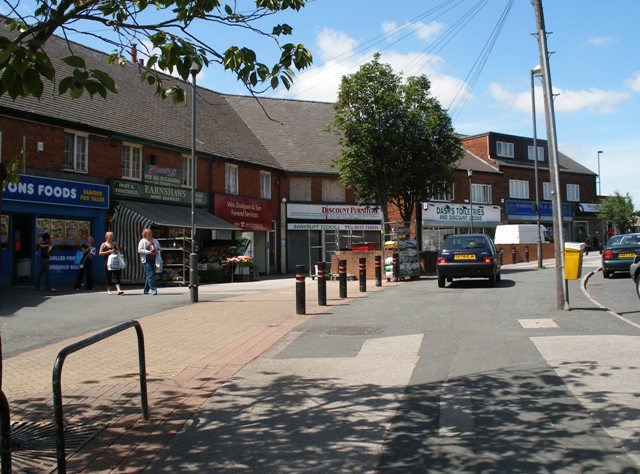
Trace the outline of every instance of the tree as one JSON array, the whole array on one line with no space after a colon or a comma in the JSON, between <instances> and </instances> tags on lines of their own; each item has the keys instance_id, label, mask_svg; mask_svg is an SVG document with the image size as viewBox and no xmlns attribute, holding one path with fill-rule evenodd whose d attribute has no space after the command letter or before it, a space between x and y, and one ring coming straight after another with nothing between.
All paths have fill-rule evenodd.
<instances>
[{"instance_id":1,"label":"tree","mask_svg":"<svg viewBox=\"0 0 640 474\"><path fill-rule=\"evenodd\" d=\"M335 115L332 124L341 134L342 155L336 159L342 182L354 191L360 203L374 203L381 207L385 222L389 222L387 204L395 206L406 223L410 222L416 203L446 189L453 179L454 164L462 157L462 147L453 130L450 119L437 100L430 94L430 83L426 76L410 77L404 84L401 76L394 73L390 66L379 62L379 54L375 54L373 61L362 66L357 72L342 79Z\"/></svg>"},{"instance_id":2,"label":"tree","mask_svg":"<svg viewBox=\"0 0 640 474\"><path fill-rule=\"evenodd\" d=\"M634 209L634 205L631 197L628 192L624 197L617 191L613 196L608 196L603 198L600 203L600 210L598 218L611 223L617 228L620 233L627 233L634 227L637 215Z\"/></svg>"}]
</instances>

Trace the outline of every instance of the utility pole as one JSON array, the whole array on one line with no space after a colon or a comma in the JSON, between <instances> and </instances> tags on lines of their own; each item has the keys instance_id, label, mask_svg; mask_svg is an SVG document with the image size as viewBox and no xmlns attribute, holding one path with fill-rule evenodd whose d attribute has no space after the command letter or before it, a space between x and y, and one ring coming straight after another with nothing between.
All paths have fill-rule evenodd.
<instances>
[{"instance_id":1,"label":"utility pole","mask_svg":"<svg viewBox=\"0 0 640 474\"><path fill-rule=\"evenodd\" d=\"M542 0L533 0L536 25L536 34L538 42L540 61L542 69L542 80L549 154L552 199L554 246L555 254L557 305L557 309L569 309L568 302L568 286L564 276L564 239L561 192L559 174L557 140L552 86L547 45L547 36L544 19Z\"/></svg>"}]
</instances>

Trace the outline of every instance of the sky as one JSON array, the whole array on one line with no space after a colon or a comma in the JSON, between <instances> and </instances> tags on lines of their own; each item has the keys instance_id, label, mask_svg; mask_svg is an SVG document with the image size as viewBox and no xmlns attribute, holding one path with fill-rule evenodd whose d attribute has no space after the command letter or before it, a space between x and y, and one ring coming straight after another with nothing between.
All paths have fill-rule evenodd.
<instances>
[{"instance_id":1,"label":"sky","mask_svg":"<svg viewBox=\"0 0 640 474\"><path fill-rule=\"evenodd\" d=\"M293 27L293 35L286 40L306 45L313 53L315 65L297 75L293 88L264 94L271 97L334 102L342 75L353 73L378 51L382 60L404 76L426 74L431 81L433 93L448 110L457 132L471 135L490 131L531 137L532 133L530 70L540 63L535 31L534 11L531 0L402 0L393 2L377 0L309 0L303 10L270 17L263 25L268 29L275 23L285 22ZM639 151L640 145L640 30L636 24L640 15L640 0L620 0L608 2L600 0L543 0L549 47L551 75L555 95L556 124L559 150L597 173L599 150L602 194L631 193L636 209L640 209ZM236 42L254 48L267 63L276 59L274 45L263 37L205 26L196 32L222 49ZM214 64L198 75L198 84L223 93L246 94L246 89L219 65ZM536 85L538 137L546 138L540 81ZM22 7L28 9L32 0L23 0Z\"/></svg>"}]
</instances>

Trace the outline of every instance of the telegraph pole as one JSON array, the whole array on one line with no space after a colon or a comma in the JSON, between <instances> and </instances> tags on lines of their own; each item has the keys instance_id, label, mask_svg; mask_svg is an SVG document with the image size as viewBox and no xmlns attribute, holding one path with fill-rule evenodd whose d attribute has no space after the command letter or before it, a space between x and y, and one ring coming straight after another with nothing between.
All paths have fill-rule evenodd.
<instances>
[{"instance_id":1,"label":"telegraph pole","mask_svg":"<svg viewBox=\"0 0 640 474\"><path fill-rule=\"evenodd\" d=\"M542 80L549 154L553 219L554 224L553 228L556 272L557 309L569 309L568 302L568 287L564 278L564 239L561 192L559 174L557 140L552 86L547 45L547 36L544 19L542 0L533 0L536 24L536 34L538 42L540 61L542 69ZM534 150L534 158L537 158L537 150Z\"/></svg>"}]
</instances>

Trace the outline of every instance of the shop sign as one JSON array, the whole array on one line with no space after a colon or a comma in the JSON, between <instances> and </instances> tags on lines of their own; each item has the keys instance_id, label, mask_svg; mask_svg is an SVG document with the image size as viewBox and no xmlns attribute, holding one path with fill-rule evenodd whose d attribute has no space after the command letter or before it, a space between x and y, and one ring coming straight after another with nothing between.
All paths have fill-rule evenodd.
<instances>
[{"instance_id":1,"label":"shop sign","mask_svg":"<svg viewBox=\"0 0 640 474\"><path fill-rule=\"evenodd\" d=\"M168 186L182 186L182 177L179 169L148 164L145 164L143 177L145 183Z\"/></svg>"},{"instance_id":2,"label":"shop sign","mask_svg":"<svg viewBox=\"0 0 640 474\"><path fill-rule=\"evenodd\" d=\"M377 224L341 224L319 223L289 223L287 227L290 230L299 230L308 231L312 230L351 231L381 231L381 225Z\"/></svg>"},{"instance_id":3,"label":"shop sign","mask_svg":"<svg viewBox=\"0 0 640 474\"><path fill-rule=\"evenodd\" d=\"M105 185L63 180L27 175L20 175L18 183L7 183L3 191L3 199L7 200L58 205L104 209L109 209L109 187Z\"/></svg>"},{"instance_id":4,"label":"shop sign","mask_svg":"<svg viewBox=\"0 0 640 474\"><path fill-rule=\"evenodd\" d=\"M600 211L600 205L596 203L579 203L578 206L579 211L583 213L599 213Z\"/></svg>"},{"instance_id":5,"label":"shop sign","mask_svg":"<svg viewBox=\"0 0 640 474\"><path fill-rule=\"evenodd\" d=\"M128 181L120 181L116 180L111 182L111 190L112 194L115 198L151 201L165 203L187 205L191 204L191 192L190 188L175 187ZM199 207L208 207L209 203L208 194L203 192L196 192L195 197L195 204Z\"/></svg>"},{"instance_id":6,"label":"shop sign","mask_svg":"<svg viewBox=\"0 0 640 474\"><path fill-rule=\"evenodd\" d=\"M505 211L508 217L517 219L518 217L530 219L535 219L536 215L535 205L535 201L523 201L505 200ZM552 205L550 201L542 201L539 208L541 217L551 219L553 214L552 209ZM562 205L563 220L571 220L572 212L570 203L564 202Z\"/></svg>"},{"instance_id":7,"label":"shop sign","mask_svg":"<svg viewBox=\"0 0 640 474\"><path fill-rule=\"evenodd\" d=\"M499 206L474 204L473 206L466 204L440 203L431 202L424 202L422 208L422 220L423 226L469 226L471 213L473 212L473 222L484 225L496 225L500 223L501 219Z\"/></svg>"},{"instance_id":8,"label":"shop sign","mask_svg":"<svg viewBox=\"0 0 640 474\"><path fill-rule=\"evenodd\" d=\"M217 194L214 197L214 215L231 223L236 226L248 231L270 231L272 228L272 201L261 200Z\"/></svg>"},{"instance_id":9,"label":"shop sign","mask_svg":"<svg viewBox=\"0 0 640 474\"><path fill-rule=\"evenodd\" d=\"M377 220L383 220L382 212L378 206L361 206L333 204L287 204L287 219L314 220L314 221L323 220L347 220L351 221L362 220L372 221Z\"/></svg>"}]
</instances>

